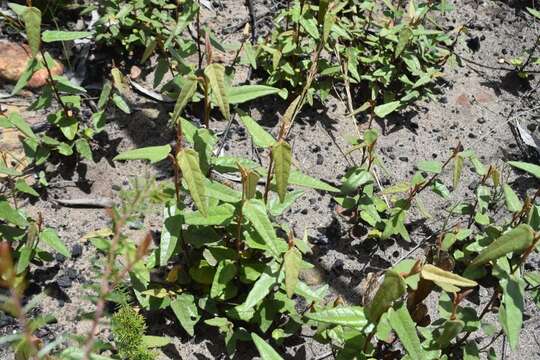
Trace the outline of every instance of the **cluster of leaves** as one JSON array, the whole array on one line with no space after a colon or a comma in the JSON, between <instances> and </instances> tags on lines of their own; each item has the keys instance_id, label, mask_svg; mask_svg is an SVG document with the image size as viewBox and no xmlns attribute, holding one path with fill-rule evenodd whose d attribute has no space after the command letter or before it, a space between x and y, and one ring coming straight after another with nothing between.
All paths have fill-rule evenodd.
<instances>
[{"instance_id":1,"label":"cluster of leaves","mask_svg":"<svg viewBox=\"0 0 540 360\"><path fill-rule=\"evenodd\" d=\"M417 164L418 171L411 180L379 191L374 191L377 173L373 169L379 163L374 151L376 134L368 130L363 140L353 148L365 153L363 164L352 168L344 178L337 201L342 207L342 213L355 226L368 227L368 236L384 239L396 236L410 242L406 219L412 205L416 205L424 216L429 216L417 195L427 189L444 199L450 199L451 192L441 179L441 175L453 161L452 189L458 188L464 163L468 161L479 179L473 200L463 199L449 207L442 229L436 236L436 244L427 246L425 262L408 259L399 262L381 276L375 275L363 307L331 306L305 315L319 326L318 338L338 347L341 357L348 358L361 353L376 357L391 353L399 354L400 350L394 346L396 335L409 358L428 359L447 358L457 352L468 358L480 358L480 353L487 351L490 357L494 354L493 348L479 348L475 341L467 341L473 332L481 331L488 337L493 337L498 329L505 334L512 349L517 347L522 326L527 284L531 299L538 304L538 271L524 271L523 267L529 255L537 248L539 236L538 207L535 203L536 196L522 200L502 178L501 171L494 165L486 166L470 151L462 151L458 146L446 162L424 161ZM466 306L466 300L479 290L479 283L493 294L481 312L474 306ZM425 300L433 292L439 292L438 318L431 319ZM540 166L510 161L510 165L540 177ZM496 311L498 306L499 326L484 319L487 312ZM509 217L495 216L505 210ZM404 197L394 196L401 193Z\"/></svg>"},{"instance_id":2,"label":"cluster of leaves","mask_svg":"<svg viewBox=\"0 0 540 360\"><path fill-rule=\"evenodd\" d=\"M20 197L39 197L39 193L33 187L35 181L33 177L24 171L26 164L26 159L18 159L14 154L1 154L0 161L0 239L8 243L11 250L12 258L15 264L14 270L16 275L17 286L24 288L26 276L31 262L39 263L52 261L54 258L52 254L44 249L43 244L66 257L70 257L70 252L59 238L55 230L44 225L40 213L37 219L33 219L22 207L19 201ZM8 116L0 115L0 127L4 128L17 127L24 130L24 134L34 135L30 128L17 113L12 113ZM41 171L39 181L41 185L46 184L45 176Z\"/></svg>"},{"instance_id":3,"label":"cluster of leaves","mask_svg":"<svg viewBox=\"0 0 540 360\"><path fill-rule=\"evenodd\" d=\"M99 4L89 6L87 12L97 8L100 18L96 25L96 41L116 49L120 49L126 54L143 51L142 62L146 61L155 51L166 51L172 43L181 42L184 49L193 45L192 41L187 42L177 39L197 13L198 7L197 2L190 0L181 0L173 2L165 0L138 0L134 1L109 0L97 2Z\"/></svg>"},{"instance_id":4,"label":"cluster of leaves","mask_svg":"<svg viewBox=\"0 0 540 360\"><path fill-rule=\"evenodd\" d=\"M23 20L32 56L24 72L12 91L12 96L20 92L36 72L46 70L47 76L47 83L42 89L40 95L34 103L30 106L30 110L39 110L57 108L47 116L47 122L50 128L46 134L38 135L32 129L19 115L13 114L0 124L4 128L16 128L22 135L22 143L27 160L38 166L44 164L53 152L62 156L72 156L75 152L83 158L92 161L93 138L97 133L102 132L106 122L106 109L111 101L118 108L125 113L130 114L130 109L123 96L126 92L126 81L117 68L113 68L111 72L112 81L105 84L99 98L97 105L90 107L90 116L85 115L89 107L83 103L91 101L86 89L74 83L64 76L54 75L53 70L60 65L52 58L50 54L42 49L42 43L48 43L67 42L92 37L94 33L81 31L54 31L48 30L41 32L42 15L39 9L35 7L27 7L16 4L10 2L10 7Z\"/></svg>"},{"instance_id":5,"label":"cluster of leaves","mask_svg":"<svg viewBox=\"0 0 540 360\"><path fill-rule=\"evenodd\" d=\"M316 93L323 99L327 97L335 82L343 83L360 94L358 101L362 104L354 113L359 113L369 109L379 117L383 117L421 98L432 95L435 82L442 75L441 71L444 64L453 57L451 50L457 38L457 33L454 38L439 28L432 18L435 12L447 12L449 8L446 2L423 1L409 1L405 9L388 1L354 0L333 2L321 1L317 4L303 0L296 0L275 19L277 26L270 38L261 42L254 48L246 49L246 62L263 67L270 74L266 83L283 85L296 89L305 85L305 73L314 66L319 77L317 84L312 86L309 92L310 98ZM321 53L321 60L314 54Z\"/></svg>"},{"instance_id":6,"label":"cluster of leaves","mask_svg":"<svg viewBox=\"0 0 540 360\"><path fill-rule=\"evenodd\" d=\"M256 325L261 333L270 332L278 342L297 331L303 324L292 299L294 295L303 297L310 302L323 300L325 288L316 292L299 280L299 270L312 267L301 258L311 250L306 240L297 239L287 226L273 221L304 193L300 190L288 191L289 184L329 191L338 189L292 169L292 148L286 141L283 127L277 140L248 115L240 111L240 121L246 128L256 146L270 155L267 168L249 159L216 155L215 147L219 140L209 128L195 126L181 116L187 104L194 98L200 85L207 115L213 98L224 118L230 119L231 99L259 97L259 92L242 91L242 97L226 91L225 66L211 62L197 77L186 76L171 121L177 128L177 146L164 145L131 150L117 155L116 160L147 160L154 162L170 159L175 173L174 189L164 190L161 197L164 202L164 221L159 244L144 265L133 270L133 290L140 305L149 310L170 308L188 334L195 335L195 325L202 320L208 325L217 327L224 335L228 352L233 353L236 349L236 341L252 340L248 328ZM240 174L241 190L217 181L214 177L233 173ZM152 279L149 272L158 267L163 278ZM184 193L189 195L195 208L186 205ZM278 236L278 230L287 236ZM280 323L287 318L286 326Z\"/></svg>"}]
</instances>

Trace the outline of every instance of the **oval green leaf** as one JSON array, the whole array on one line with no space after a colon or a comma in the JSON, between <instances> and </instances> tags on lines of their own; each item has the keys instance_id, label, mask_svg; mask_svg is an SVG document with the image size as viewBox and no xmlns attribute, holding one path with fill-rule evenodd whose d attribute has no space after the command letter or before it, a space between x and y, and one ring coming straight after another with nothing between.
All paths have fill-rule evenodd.
<instances>
[{"instance_id":1,"label":"oval green leaf","mask_svg":"<svg viewBox=\"0 0 540 360\"><path fill-rule=\"evenodd\" d=\"M531 227L526 224L521 224L503 235L494 241L486 248L473 260L469 266L471 268L477 267L499 258L509 253L520 253L527 249L532 244L534 237L534 233Z\"/></svg>"},{"instance_id":2,"label":"oval green leaf","mask_svg":"<svg viewBox=\"0 0 540 360\"><path fill-rule=\"evenodd\" d=\"M368 324L363 308L359 306L349 306L345 307L338 307L305 314L305 316L309 319L320 322L351 327L357 329L361 329Z\"/></svg>"},{"instance_id":3,"label":"oval green leaf","mask_svg":"<svg viewBox=\"0 0 540 360\"><path fill-rule=\"evenodd\" d=\"M183 178L187 184L188 189L198 209L203 216L207 216L208 214L207 198L205 184L205 178L201 170L199 163L199 156L193 149L184 149L177 154L177 161L181 171Z\"/></svg>"},{"instance_id":4,"label":"oval green leaf","mask_svg":"<svg viewBox=\"0 0 540 360\"><path fill-rule=\"evenodd\" d=\"M152 164L164 160L169 154L171 150L170 145L164 145L162 146L154 146L141 148L127 151L123 152L116 156L113 160L117 161L122 160L149 160Z\"/></svg>"}]
</instances>

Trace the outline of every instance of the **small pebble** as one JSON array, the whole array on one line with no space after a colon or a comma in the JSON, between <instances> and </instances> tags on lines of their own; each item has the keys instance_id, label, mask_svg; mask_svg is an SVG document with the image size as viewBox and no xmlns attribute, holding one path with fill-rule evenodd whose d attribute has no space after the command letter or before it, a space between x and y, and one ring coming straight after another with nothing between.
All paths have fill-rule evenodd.
<instances>
[{"instance_id":1,"label":"small pebble","mask_svg":"<svg viewBox=\"0 0 540 360\"><path fill-rule=\"evenodd\" d=\"M79 258L82 254L83 247L79 244L75 244L71 249L71 254L72 258Z\"/></svg>"},{"instance_id":2,"label":"small pebble","mask_svg":"<svg viewBox=\"0 0 540 360\"><path fill-rule=\"evenodd\" d=\"M58 263L62 263L65 262L66 258L65 256L59 253L55 253L55 259Z\"/></svg>"},{"instance_id":3,"label":"small pebble","mask_svg":"<svg viewBox=\"0 0 540 360\"><path fill-rule=\"evenodd\" d=\"M72 283L71 279L67 276L66 275L62 275L57 278L57 284L62 288L67 288L71 287Z\"/></svg>"},{"instance_id":4,"label":"small pebble","mask_svg":"<svg viewBox=\"0 0 540 360\"><path fill-rule=\"evenodd\" d=\"M75 280L77 277L77 272L76 270L72 268L68 268L65 272L68 277L72 280Z\"/></svg>"}]
</instances>

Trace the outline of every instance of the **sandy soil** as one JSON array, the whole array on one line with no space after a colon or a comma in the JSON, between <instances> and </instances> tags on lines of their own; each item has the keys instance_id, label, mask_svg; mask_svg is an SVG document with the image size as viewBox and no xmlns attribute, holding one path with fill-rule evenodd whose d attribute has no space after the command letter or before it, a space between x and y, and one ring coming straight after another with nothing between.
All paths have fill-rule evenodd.
<instances>
[{"instance_id":1,"label":"sandy soil","mask_svg":"<svg viewBox=\"0 0 540 360\"><path fill-rule=\"evenodd\" d=\"M384 185L412 176L416 161L427 159L445 159L458 142L475 151L485 163L498 163L512 159L525 159L506 122L518 120L538 134L538 122L540 118L538 88L540 77L537 73L527 84L508 72L508 66L499 64L499 58L517 55L530 45L539 29L522 10L529 1L510 2L453 0L456 10L443 19L447 26L466 23L471 30L460 42L456 52L463 59L463 67L448 67L437 101L422 103L376 126L385 134L379 141L380 153L389 172L380 174ZM118 152L137 147L165 144L172 140L172 133L164 130L170 105L153 102L134 94L130 99L136 111L129 117L116 112L100 140L102 147L98 152L95 163L48 165L51 185L42 198L27 207L30 214L42 213L47 225L56 229L61 237L78 255L68 259L61 259L45 267L33 269L31 294L44 293L40 308L57 315L58 322L47 327L39 335L49 340L63 333L82 332L87 324L76 320L90 307L82 295L90 281L90 269L97 255L90 243L80 239L87 233L109 225L104 210L66 208L55 205L53 199L103 196L118 199L118 192L133 176L157 176L162 179L171 176L160 166L153 167L139 162L118 163L110 161ZM426 239L440 227L440 219L436 216L411 228L413 244L389 241L383 244L349 237L346 226L335 212L330 196L310 190L286 215L298 235L306 228L316 248L312 260L317 270L302 275L309 284L330 283L334 295L339 295L348 303L359 304L361 295L361 282L367 273L380 271L392 265ZM343 175L349 165L340 151L347 148L346 137L354 132L353 123L345 115L345 105L338 99L333 99L319 108L303 111L292 133L295 161L306 174L334 183ZM201 325L197 337L191 338L176 325L173 316L166 314L157 320L149 315L149 329L152 334L165 334L175 337L175 342L164 349L163 359L207 359L222 358L223 347L218 333ZM506 352L507 359L536 359L540 357L540 347L536 339L540 334L540 313L534 304L528 303L525 324L518 352ZM249 16L242 1L227 0L221 2L224 9L206 14L205 19L217 29L234 27ZM316 359L330 350L305 338L290 340L280 352L289 354L291 359ZM251 104L252 116L273 131L278 118L276 112L282 114L285 106L275 97ZM244 131L235 123L225 153L251 156L251 146ZM465 174L465 181L452 199L471 195L472 176ZM442 205L438 198L425 193L422 200L435 215ZM0 326L4 334L15 329L13 320L0 315ZM254 0L257 14L267 13L271 0ZM159 210L157 214L146 219L145 228L160 229ZM466 44L467 38L477 38L480 44L478 51L472 51ZM248 346L240 352L239 358L252 358L257 354ZM501 357L504 345L499 341L493 345ZM12 358L11 354L0 348L0 358ZM222 129L226 124L216 122L211 125L213 129ZM423 245L410 256L422 256ZM220 34L224 39L233 39L237 34L228 34ZM480 296L477 306L487 302L486 296ZM261 32L268 21L263 18ZM539 262L534 260L532 266L537 267Z\"/></svg>"}]
</instances>

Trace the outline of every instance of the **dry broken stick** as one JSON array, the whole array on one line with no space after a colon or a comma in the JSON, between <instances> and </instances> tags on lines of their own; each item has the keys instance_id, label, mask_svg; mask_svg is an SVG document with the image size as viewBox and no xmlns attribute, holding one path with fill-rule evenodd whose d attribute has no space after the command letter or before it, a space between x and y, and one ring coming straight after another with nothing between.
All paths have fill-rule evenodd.
<instances>
[{"instance_id":1,"label":"dry broken stick","mask_svg":"<svg viewBox=\"0 0 540 360\"><path fill-rule=\"evenodd\" d=\"M101 197L94 198L88 198L66 199L56 199L55 202L60 205L68 207L76 207L99 208L112 208L115 204L113 200L109 198Z\"/></svg>"}]
</instances>

